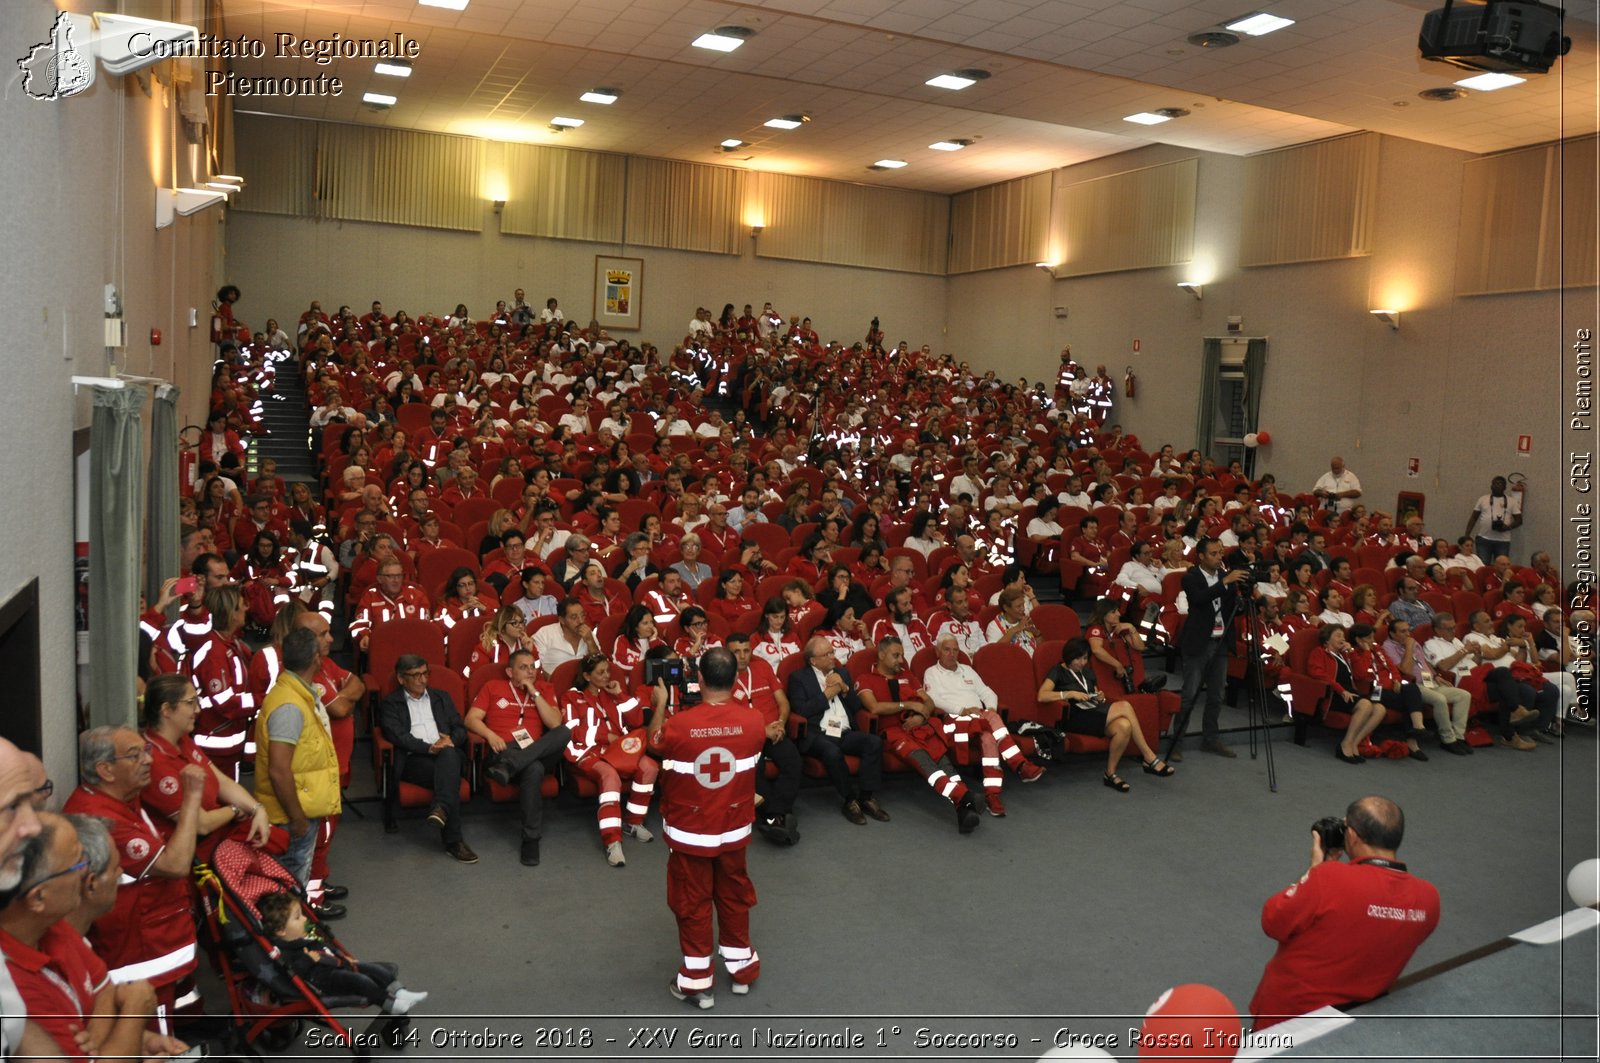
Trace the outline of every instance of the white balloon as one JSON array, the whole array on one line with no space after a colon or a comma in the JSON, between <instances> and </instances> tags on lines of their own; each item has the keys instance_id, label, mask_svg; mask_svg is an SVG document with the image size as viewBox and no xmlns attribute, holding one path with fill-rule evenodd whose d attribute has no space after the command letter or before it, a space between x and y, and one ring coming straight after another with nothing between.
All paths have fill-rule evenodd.
<instances>
[{"instance_id":1,"label":"white balloon","mask_svg":"<svg viewBox=\"0 0 1600 1063\"><path fill-rule=\"evenodd\" d=\"M1582 907L1587 907L1600 901L1600 859L1592 858L1577 864L1570 872L1566 881L1567 890L1574 903Z\"/></svg>"},{"instance_id":2,"label":"white balloon","mask_svg":"<svg viewBox=\"0 0 1600 1063\"><path fill-rule=\"evenodd\" d=\"M1039 1059L1115 1060L1117 1058L1105 1049L1089 1045L1073 1045L1062 1047L1054 1047L1044 1053Z\"/></svg>"},{"instance_id":3,"label":"white balloon","mask_svg":"<svg viewBox=\"0 0 1600 1063\"><path fill-rule=\"evenodd\" d=\"M1259 442L1259 438L1257 433L1252 432L1246 434L1243 438L1244 445L1249 448L1254 448L1258 446Z\"/></svg>"}]
</instances>

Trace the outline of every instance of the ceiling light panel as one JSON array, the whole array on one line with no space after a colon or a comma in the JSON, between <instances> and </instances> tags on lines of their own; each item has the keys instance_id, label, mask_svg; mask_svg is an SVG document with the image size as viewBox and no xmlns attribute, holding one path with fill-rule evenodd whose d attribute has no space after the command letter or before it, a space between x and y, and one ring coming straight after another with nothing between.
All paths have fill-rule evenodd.
<instances>
[{"instance_id":1,"label":"ceiling light panel","mask_svg":"<svg viewBox=\"0 0 1600 1063\"><path fill-rule=\"evenodd\" d=\"M1274 32L1294 24L1294 20L1262 12L1255 12L1225 24L1226 29L1255 37Z\"/></svg>"}]
</instances>

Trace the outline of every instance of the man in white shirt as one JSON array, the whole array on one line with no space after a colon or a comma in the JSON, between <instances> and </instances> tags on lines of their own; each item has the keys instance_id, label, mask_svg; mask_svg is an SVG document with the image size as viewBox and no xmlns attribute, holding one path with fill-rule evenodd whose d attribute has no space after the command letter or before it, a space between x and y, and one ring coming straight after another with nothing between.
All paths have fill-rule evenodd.
<instances>
[{"instance_id":1,"label":"man in white shirt","mask_svg":"<svg viewBox=\"0 0 1600 1063\"><path fill-rule=\"evenodd\" d=\"M924 694L932 704L933 714L941 717L942 731L951 744L957 763L966 763L969 756L969 740L976 735L980 746L986 803L991 814L998 817L1007 814L1000 795L1003 783L1002 760L1026 783L1035 781L1043 775L1043 768L1026 760L998 713L998 698L972 667L961 662L958 640L947 633L936 642L937 663L925 671L923 678Z\"/></svg>"},{"instance_id":2,"label":"man in white shirt","mask_svg":"<svg viewBox=\"0 0 1600 1063\"><path fill-rule=\"evenodd\" d=\"M1163 570L1156 568L1152 563L1154 547L1148 540L1140 540L1134 544L1130 558L1119 571L1115 579L1115 585L1138 591L1146 595L1160 596L1163 590Z\"/></svg>"},{"instance_id":3,"label":"man in white shirt","mask_svg":"<svg viewBox=\"0 0 1600 1063\"><path fill-rule=\"evenodd\" d=\"M1334 455L1330 461L1330 471L1324 474L1316 481L1312 494L1323 500L1324 505L1341 514L1350 510L1361 495L1361 485L1355 474L1347 469L1342 456Z\"/></svg>"},{"instance_id":4,"label":"man in white shirt","mask_svg":"<svg viewBox=\"0 0 1600 1063\"><path fill-rule=\"evenodd\" d=\"M602 652L595 635L587 620L583 603L576 597L569 596L560 603L559 618L557 624L547 624L534 633L533 642L541 666L547 675L552 675L561 664Z\"/></svg>"},{"instance_id":5,"label":"man in white shirt","mask_svg":"<svg viewBox=\"0 0 1600 1063\"><path fill-rule=\"evenodd\" d=\"M1093 501L1083 487L1082 478L1075 474L1069 477L1064 488L1057 496L1058 502L1064 506L1070 506L1088 510L1093 508Z\"/></svg>"},{"instance_id":6,"label":"man in white shirt","mask_svg":"<svg viewBox=\"0 0 1600 1063\"><path fill-rule=\"evenodd\" d=\"M1522 524L1521 494L1508 492L1506 477L1497 476L1492 479L1489 493L1480 496L1469 519L1465 534L1476 539L1476 552L1484 560L1490 562L1498 555L1511 553L1511 531Z\"/></svg>"},{"instance_id":7,"label":"man in white shirt","mask_svg":"<svg viewBox=\"0 0 1600 1063\"><path fill-rule=\"evenodd\" d=\"M697 338L708 338L714 333L714 327L710 319L710 312L704 307L697 309L695 316L691 320L688 327L688 335Z\"/></svg>"},{"instance_id":8,"label":"man in white shirt","mask_svg":"<svg viewBox=\"0 0 1600 1063\"><path fill-rule=\"evenodd\" d=\"M952 479L948 496L953 501L958 500L963 495L969 495L974 503L982 499L986 486L982 478L977 457L969 454L963 460L963 471Z\"/></svg>"},{"instance_id":9,"label":"man in white shirt","mask_svg":"<svg viewBox=\"0 0 1600 1063\"><path fill-rule=\"evenodd\" d=\"M539 318L542 323L559 322L564 321L564 315L558 306L558 300L554 297L549 297L544 310L540 311Z\"/></svg>"},{"instance_id":10,"label":"man in white shirt","mask_svg":"<svg viewBox=\"0 0 1600 1063\"><path fill-rule=\"evenodd\" d=\"M1465 740L1471 701L1470 692L1444 680L1429 660L1426 646L1419 647L1413 637L1410 622L1396 618L1389 625L1389 637L1382 647L1383 652L1397 667L1404 678L1415 683L1423 701L1430 706L1437 726L1441 748L1455 755L1469 755L1473 752Z\"/></svg>"}]
</instances>

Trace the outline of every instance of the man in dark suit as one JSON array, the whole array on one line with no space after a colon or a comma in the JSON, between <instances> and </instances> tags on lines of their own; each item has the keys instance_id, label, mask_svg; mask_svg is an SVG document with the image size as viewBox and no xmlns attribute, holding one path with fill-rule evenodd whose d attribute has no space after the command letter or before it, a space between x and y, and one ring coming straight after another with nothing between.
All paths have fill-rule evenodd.
<instances>
[{"instance_id":1,"label":"man in dark suit","mask_svg":"<svg viewBox=\"0 0 1600 1063\"><path fill-rule=\"evenodd\" d=\"M842 812L853 824L864 825L867 817L887 822L890 818L872 795L881 780L882 738L855 728L856 713L863 708L847 670L838 665L831 643L826 638L814 637L805 646L806 664L793 672L787 682L787 695L792 712L806 719L806 730L796 744L801 755L818 758L843 800ZM844 759L846 755L859 757L858 785L853 785Z\"/></svg>"},{"instance_id":2,"label":"man in dark suit","mask_svg":"<svg viewBox=\"0 0 1600 1063\"><path fill-rule=\"evenodd\" d=\"M1182 735L1203 685L1207 697L1202 721L1203 731L1202 749L1230 759L1237 755L1219 739L1219 720L1227 673L1227 660L1234 633L1234 619L1240 602L1238 586L1250 575L1245 568L1222 572L1223 544L1214 538L1202 538L1196 546L1197 564L1184 572L1181 583L1190 610L1179 638L1183 683L1180 711L1166 759L1182 761Z\"/></svg>"},{"instance_id":3,"label":"man in dark suit","mask_svg":"<svg viewBox=\"0 0 1600 1063\"><path fill-rule=\"evenodd\" d=\"M386 739L396 747L400 757L396 786L391 788L390 803L399 780L429 788L434 796L427 820L441 829L445 851L462 863L477 863L478 857L463 840L460 817L460 791L468 733L460 714L448 694L428 687L429 665L425 659L413 654L400 655L395 665L400 688L384 698L379 707L379 725ZM385 823L387 831L395 832L392 803L385 806Z\"/></svg>"}]
</instances>

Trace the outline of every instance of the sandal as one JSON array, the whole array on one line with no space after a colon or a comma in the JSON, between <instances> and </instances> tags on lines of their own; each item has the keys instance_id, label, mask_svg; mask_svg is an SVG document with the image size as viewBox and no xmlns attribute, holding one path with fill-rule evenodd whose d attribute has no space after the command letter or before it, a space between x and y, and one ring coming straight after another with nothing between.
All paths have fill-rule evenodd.
<instances>
[{"instance_id":1,"label":"sandal","mask_svg":"<svg viewBox=\"0 0 1600 1063\"><path fill-rule=\"evenodd\" d=\"M1164 777L1175 775L1175 770L1161 758L1155 758L1142 764L1142 770L1147 774Z\"/></svg>"},{"instance_id":2,"label":"sandal","mask_svg":"<svg viewBox=\"0 0 1600 1063\"><path fill-rule=\"evenodd\" d=\"M1119 775L1108 773L1103 776L1103 784L1108 787L1123 793L1129 792L1131 788Z\"/></svg>"}]
</instances>

